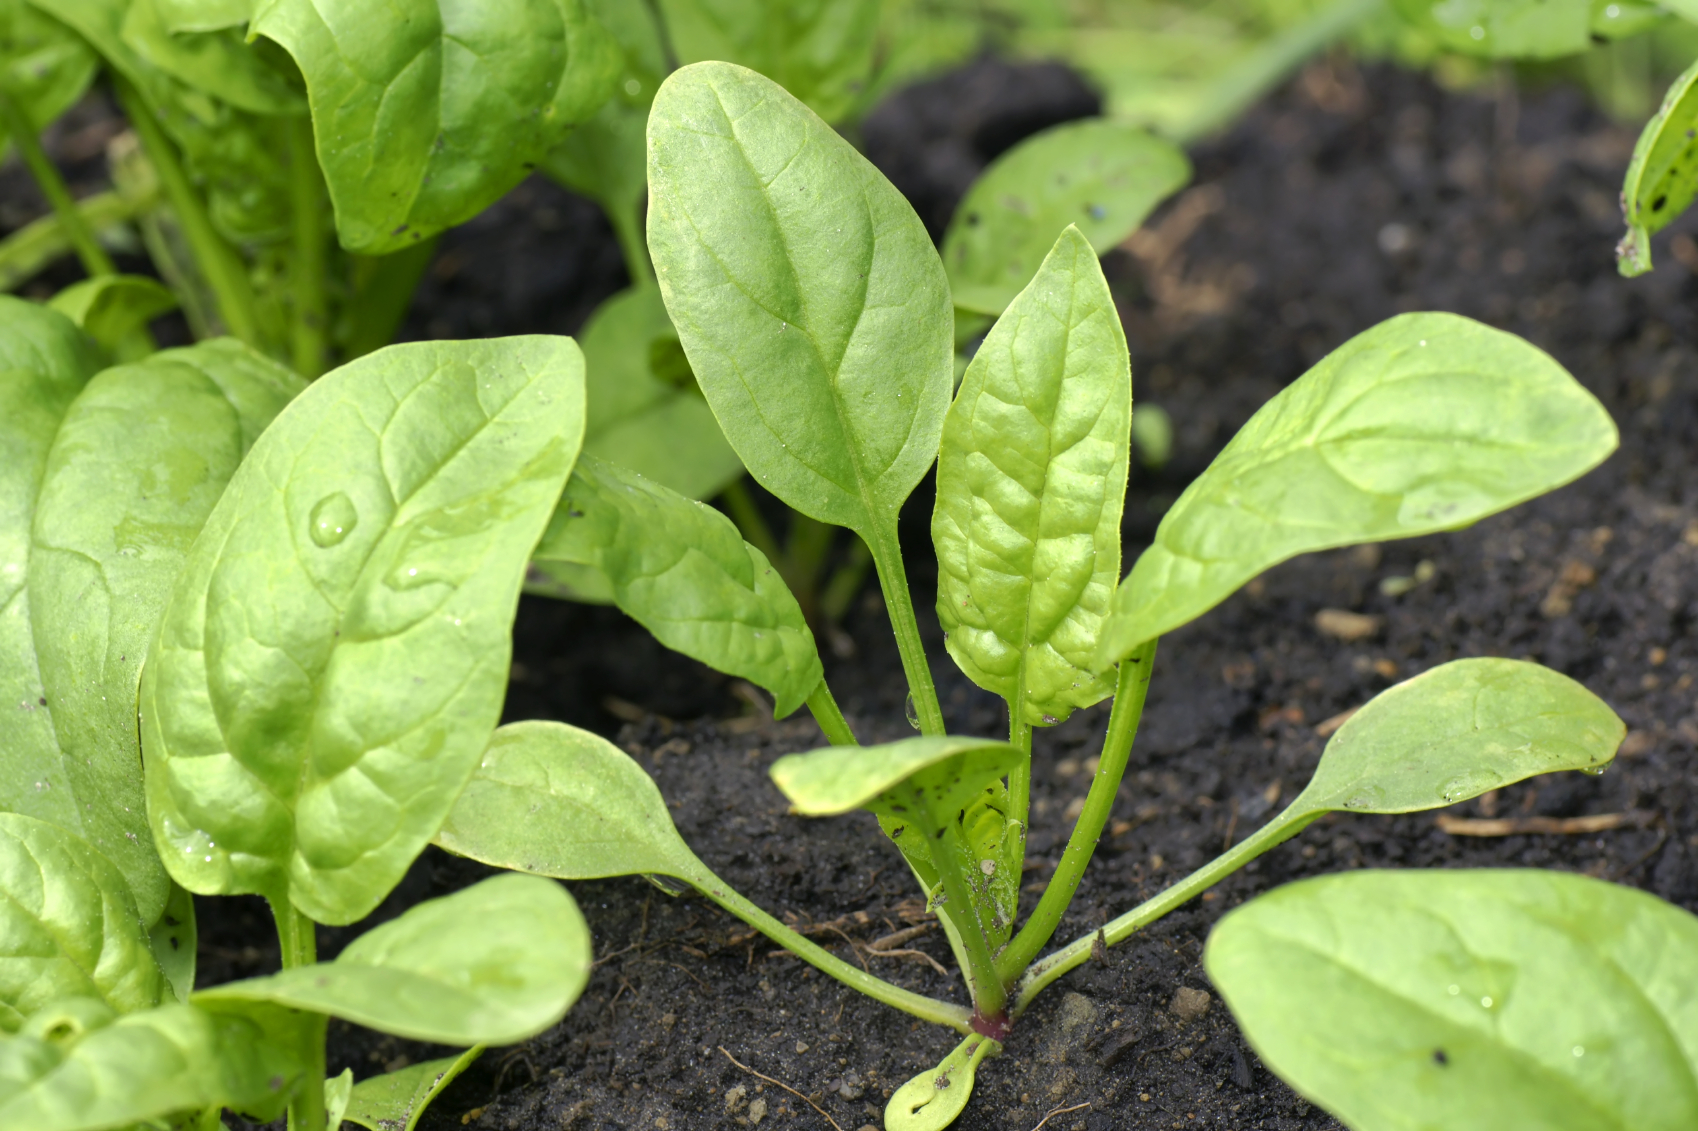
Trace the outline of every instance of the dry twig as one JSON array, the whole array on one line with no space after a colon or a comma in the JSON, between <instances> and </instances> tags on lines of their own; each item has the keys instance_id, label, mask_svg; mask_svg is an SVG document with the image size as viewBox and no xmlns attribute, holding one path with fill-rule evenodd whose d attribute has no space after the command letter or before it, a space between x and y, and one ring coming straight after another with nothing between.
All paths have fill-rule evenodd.
<instances>
[{"instance_id":1,"label":"dry twig","mask_svg":"<svg viewBox=\"0 0 1698 1131\"><path fill-rule=\"evenodd\" d=\"M1655 819L1656 813L1647 810L1564 818L1535 816L1485 819L1462 818L1441 813L1435 820L1441 830L1452 835L1480 837L1495 837L1533 833L1546 834L1587 834L1611 830L1627 826L1645 827Z\"/></svg>"},{"instance_id":2,"label":"dry twig","mask_svg":"<svg viewBox=\"0 0 1698 1131\"><path fill-rule=\"evenodd\" d=\"M807 1103L826 1119L836 1131L842 1131L841 1126L822 1108L811 1099L783 1082L759 1072L741 1063L721 1045L717 1049L738 1068L766 1082L779 1087Z\"/></svg>"},{"instance_id":3,"label":"dry twig","mask_svg":"<svg viewBox=\"0 0 1698 1131\"><path fill-rule=\"evenodd\" d=\"M1039 1123L1032 1130L1039 1131L1055 1116L1091 1107L1090 1101L1066 1107L1057 1107L1048 1112Z\"/></svg>"}]
</instances>

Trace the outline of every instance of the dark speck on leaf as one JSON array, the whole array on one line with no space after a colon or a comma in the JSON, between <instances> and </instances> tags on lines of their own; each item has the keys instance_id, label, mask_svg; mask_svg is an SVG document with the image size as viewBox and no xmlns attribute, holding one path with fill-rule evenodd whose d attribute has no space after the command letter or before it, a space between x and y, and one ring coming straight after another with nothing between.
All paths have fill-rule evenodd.
<instances>
[{"instance_id":1,"label":"dark speck on leaf","mask_svg":"<svg viewBox=\"0 0 1698 1131\"><path fill-rule=\"evenodd\" d=\"M391 235L399 235L408 230L409 225L404 223L393 230Z\"/></svg>"},{"instance_id":2,"label":"dark speck on leaf","mask_svg":"<svg viewBox=\"0 0 1698 1131\"><path fill-rule=\"evenodd\" d=\"M1448 1054L1441 1048L1433 1051L1433 1059L1435 1063L1441 1066L1447 1066L1449 1062Z\"/></svg>"},{"instance_id":3,"label":"dark speck on leaf","mask_svg":"<svg viewBox=\"0 0 1698 1131\"><path fill-rule=\"evenodd\" d=\"M180 943L179 939L175 937L171 937L169 940L171 946L174 951L180 949Z\"/></svg>"},{"instance_id":4,"label":"dark speck on leaf","mask_svg":"<svg viewBox=\"0 0 1698 1131\"><path fill-rule=\"evenodd\" d=\"M40 706L47 706L47 701L44 696L40 697L38 701Z\"/></svg>"},{"instance_id":5,"label":"dark speck on leaf","mask_svg":"<svg viewBox=\"0 0 1698 1131\"><path fill-rule=\"evenodd\" d=\"M327 987L330 983L330 979L324 976L320 976L315 979L315 984L320 987Z\"/></svg>"},{"instance_id":6,"label":"dark speck on leaf","mask_svg":"<svg viewBox=\"0 0 1698 1131\"><path fill-rule=\"evenodd\" d=\"M934 835L934 839L941 839L947 829L941 828Z\"/></svg>"},{"instance_id":7,"label":"dark speck on leaf","mask_svg":"<svg viewBox=\"0 0 1698 1131\"><path fill-rule=\"evenodd\" d=\"M570 510L568 513L571 518L583 517L584 512L577 510Z\"/></svg>"},{"instance_id":8,"label":"dark speck on leaf","mask_svg":"<svg viewBox=\"0 0 1698 1131\"><path fill-rule=\"evenodd\" d=\"M1659 212L1663 209L1667 202L1667 195L1657 197L1652 203L1650 211Z\"/></svg>"},{"instance_id":9,"label":"dark speck on leaf","mask_svg":"<svg viewBox=\"0 0 1698 1131\"><path fill-rule=\"evenodd\" d=\"M268 1081L268 1087L273 1091L280 1091L283 1087L285 1083L284 1077L280 1075L274 1075Z\"/></svg>"},{"instance_id":10,"label":"dark speck on leaf","mask_svg":"<svg viewBox=\"0 0 1698 1131\"><path fill-rule=\"evenodd\" d=\"M976 227L980 222L980 215L975 212L971 212L966 217L966 224L970 227Z\"/></svg>"}]
</instances>

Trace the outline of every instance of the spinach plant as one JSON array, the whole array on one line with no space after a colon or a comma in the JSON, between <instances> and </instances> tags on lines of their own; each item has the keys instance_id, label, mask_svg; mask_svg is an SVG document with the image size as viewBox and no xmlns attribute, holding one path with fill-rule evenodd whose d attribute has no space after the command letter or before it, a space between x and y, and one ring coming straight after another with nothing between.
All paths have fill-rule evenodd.
<instances>
[{"instance_id":1,"label":"spinach plant","mask_svg":"<svg viewBox=\"0 0 1698 1131\"><path fill-rule=\"evenodd\" d=\"M1604 459L1618 441L1608 414L1550 357L1513 336L1449 314L1404 314L1351 339L1264 407L1176 503L1127 577L1120 578L1120 517L1130 451L1131 379L1125 340L1091 242L1068 225L994 324L953 395L952 306L946 269L906 201L823 120L771 81L736 65L709 62L679 69L659 89L648 124L649 242L661 297L704 396L743 463L766 489L816 521L852 528L871 549L922 735L863 748L835 703L805 619L765 556L717 512L604 461L582 458L533 557L599 570L611 598L669 646L769 689L781 715L806 702L831 746L778 760L771 775L799 814L871 811L915 874L961 965L968 1002L939 1001L882 980L805 939L733 890L683 843L653 782L630 757L603 739L555 722L501 728L435 838L450 850L516 870L570 879L645 873L673 891L688 885L829 975L890 1006L964 1034L957 1050L892 1095L885 1125L902 1130L944 1127L965 1107L979 1063L1002 1047L1037 993L1102 947L1114 945L1330 811L1398 813L1446 805L1532 774L1606 766L1625 729L1610 710L1574 681L1530 663L1485 658L1448 663L1379 695L1334 736L1310 785L1279 817L1225 855L1094 933L1045 954L1110 814L1143 706L1159 636L1200 616L1266 568L1302 552L1458 528L1571 480ZM1061 860L1035 908L1019 908L1034 731L1113 697L1099 767ZM948 736L909 592L896 517L915 485L935 462L938 488L932 527L940 574L937 610L950 655L970 679L1009 701L1008 737Z\"/></svg>"},{"instance_id":2,"label":"spinach plant","mask_svg":"<svg viewBox=\"0 0 1698 1131\"><path fill-rule=\"evenodd\" d=\"M557 1022L588 979L589 933L559 884L510 874L420 905L362 935L331 962L317 962L315 922L350 923L373 911L441 823L495 730L509 666L510 628L527 558L557 504L584 427L582 357L569 338L407 345L376 352L307 386L299 375L228 337L107 368L95 341L57 309L0 299L0 682L9 714L0 741L0 1123L20 1131L85 1131L142 1124L215 1129L226 1106L265 1120L287 1111L294 1131L321 1131L346 1117L371 1127L411 1127L427 1101L485 1044L520 1041ZM283 970L269 976L195 990L194 892L263 894L277 917ZM369 1081L324 1080L324 1033L329 1016L419 1040L472 1047L465 1056Z\"/></svg>"}]
</instances>

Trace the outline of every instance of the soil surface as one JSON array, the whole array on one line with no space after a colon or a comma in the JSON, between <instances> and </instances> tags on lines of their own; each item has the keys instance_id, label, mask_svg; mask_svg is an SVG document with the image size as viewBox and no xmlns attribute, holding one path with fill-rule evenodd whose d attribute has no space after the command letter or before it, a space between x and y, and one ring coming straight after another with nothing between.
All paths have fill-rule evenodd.
<instances>
[{"instance_id":1,"label":"soil surface","mask_svg":"<svg viewBox=\"0 0 1698 1131\"><path fill-rule=\"evenodd\" d=\"M1623 432L1620 452L1581 482L1460 533L1301 558L1274 569L1210 614L1163 641L1141 731L1110 827L1057 939L1071 940L1152 895L1256 828L1308 779L1333 719L1393 683L1458 656L1526 656L1583 681L1627 719L1631 734L1609 773L1540 778L1453 808L1452 818L1621 815L1604 833L1453 836L1430 815L1327 818L1132 940L1060 980L1020 1021L1001 1058L985 1062L961 1131L1092 1131L1189 1127L1315 1129L1339 1127L1260 1065L1210 987L1199 960L1209 927L1229 907L1294 878L1359 867L1552 867L1621 881L1698 910L1695 784L1698 576L1698 250L1688 221L1656 240L1657 271L1636 281L1616 276L1617 193L1634 137L1561 88L1504 99L1443 92L1421 75L1317 63L1222 138L1196 150L1196 181L1107 262L1131 342L1136 398L1165 407L1176 423L1177 454L1161 473L1135 472L1125 507L1126 562L1146 544L1165 507L1260 404L1349 337L1402 310L1451 310L1517 332L1550 352L1604 402ZM828 1126L794 1087L846 1131L877 1124L889 1091L938 1061L956 1041L823 978L709 904L632 878L570 885L593 930L598 963L588 989L561 1026L518 1048L490 1051L437 1102L423 1126L508 1131ZM844 957L925 994L961 997L940 932L925 929L896 957L871 955L864 944L926 922L902 860L865 814L815 822L792 817L765 772L776 757L823 741L807 716L763 722L730 681L666 652L617 612L527 598L520 609L507 718L554 717L609 733L656 778L687 841L726 881ZM417 337L569 330L625 279L611 237L593 207L538 179L447 239L408 326ZM864 125L863 140L936 229L976 167L1028 131L1094 108L1068 75L980 69L905 93ZM827 675L863 741L906 736L900 670L879 597L869 592L852 607ZM1106 704L1037 735L1027 891L1036 892L1058 857L1107 720ZM927 537L930 487L923 484L906 511L912 583L951 731L996 736L1006 725L1002 702L972 686L946 658L931 610L935 569ZM202 983L274 969L277 949L261 903L202 900ZM442 1052L332 1024L332 1067L366 1075ZM431 850L373 919L480 878L484 869ZM1344 641L1317 626L1323 608L1365 614L1364 635ZM322 934L330 955L367 925Z\"/></svg>"}]
</instances>

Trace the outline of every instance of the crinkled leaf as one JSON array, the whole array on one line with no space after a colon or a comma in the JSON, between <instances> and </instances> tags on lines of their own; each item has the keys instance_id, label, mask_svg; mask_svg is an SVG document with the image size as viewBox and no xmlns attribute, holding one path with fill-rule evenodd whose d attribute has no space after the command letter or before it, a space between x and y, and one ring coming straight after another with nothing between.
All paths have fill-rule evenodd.
<instances>
[{"instance_id":1,"label":"crinkled leaf","mask_svg":"<svg viewBox=\"0 0 1698 1131\"><path fill-rule=\"evenodd\" d=\"M1292 808L1339 809L1383 813L1411 812L1449 805L1532 776L1566 770L1601 771L1611 761L1626 732L1625 724L1601 699L1570 678L1533 662L1477 657L1446 663L1382 692L1353 715L1330 739L1314 776Z\"/></svg>"},{"instance_id":2,"label":"crinkled leaf","mask_svg":"<svg viewBox=\"0 0 1698 1131\"><path fill-rule=\"evenodd\" d=\"M872 746L832 746L782 757L771 766L770 775L798 813L810 816L831 816L859 808L908 815L909 809L896 810L895 792L903 786L918 793L918 800L935 816L953 819L985 786L1007 774L1021 757L1019 750L1007 742L967 737L918 737Z\"/></svg>"},{"instance_id":3,"label":"crinkled leaf","mask_svg":"<svg viewBox=\"0 0 1698 1131\"><path fill-rule=\"evenodd\" d=\"M287 969L271 976L225 984L196 994L195 1003L230 1001L264 1002L332 1015L377 1030L413 1039L448 1044L514 1044L557 1023L587 983L592 956L588 929L573 900L556 881L504 873L447 896L422 903L354 940L334 961Z\"/></svg>"},{"instance_id":4,"label":"crinkled leaf","mask_svg":"<svg viewBox=\"0 0 1698 1131\"><path fill-rule=\"evenodd\" d=\"M1642 130L1624 181L1622 199L1628 231L1617 249L1619 271L1626 276L1640 275L1652 269L1650 239L1682 213L1698 193L1698 62L1672 83L1659 110Z\"/></svg>"},{"instance_id":5,"label":"crinkled leaf","mask_svg":"<svg viewBox=\"0 0 1698 1131\"><path fill-rule=\"evenodd\" d=\"M588 118L606 99L620 63L617 45L580 0L494 0L473 4L405 0L379 5L360 0L259 0L249 31L273 39L291 54L306 81L319 159L324 171L343 248L370 255L393 251L470 218L517 184L571 127Z\"/></svg>"},{"instance_id":6,"label":"crinkled leaf","mask_svg":"<svg viewBox=\"0 0 1698 1131\"><path fill-rule=\"evenodd\" d=\"M166 611L144 675L141 706L150 821L174 879L201 894L255 892L293 905L319 922L350 923L374 908L437 829L477 762L498 719L508 675L512 620L525 563L559 497L580 441L583 415L582 356L570 338L537 337L390 346L321 377L267 430L236 474L198 538Z\"/></svg>"},{"instance_id":7,"label":"crinkled leaf","mask_svg":"<svg viewBox=\"0 0 1698 1131\"><path fill-rule=\"evenodd\" d=\"M1113 685L1091 671L1092 656L1120 569L1120 522L1130 454L1131 377L1124 331L1093 248L1076 228L1068 226L1034 278L985 338L947 415L937 471L937 502L932 525L940 572L937 609L950 654L974 682L1016 704L1028 724L1053 723L1112 694Z\"/></svg>"},{"instance_id":8,"label":"crinkled leaf","mask_svg":"<svg viewBox=\"0 0 1698 1131\"><path fill-rule=\"evenodd\" d=\"M580 336L586 364L587 406L584 453L621 465L657 484L692 498L710 498L742 474L743 468L701 394L658 292L652 287L632 287L601 305Z\"/></svg>"},{"instance_id":9,"label":"crinkled leaf","mask_svg":"<svg viewBox=\"0 0 1698 1131\"><path fill-rule=\"evenodd\" d=\"M81 281L66 288L54 296L49 305L69 317L99 343L108 355L114 354L124 339L153 319L177 307L178 299L173 293L155 280L144 276L104 275Z\"/></svg>"},{"instance_id":10,"label":"crinkled leaf","mask_svg":"<svg viewBox=\"0 0 1698 1131\"><path fill-rule=\"evenodd\" d=\"M84 839L51 824L11 813L0 813L0 1032L16 1032L28 1018L59 998L93 997L121 1014L156 1006L169 991L122 873Z\"/></svg>"},{"instance_id":11,"label":"crinkled leaf","mask_svg":"<svg viewBox=\"0 0 1698 1131\"><path fill-rule=\"evenodd\" d=\"M953 215L941 251L955 306L977 312L999 314L1034 277L1062 229L1075 224L1098 253L1106 252L1130 235L1159 203L1190 180L1190 164L1178 147L1135 126L1113 121L1090 120L1059 125L1028 138L1002 155L975 181Z\"/></svg>"},{"instance_id":12,"label":"crinkled leaf","mask_svg":"<svg viewBox=\"0 0 1698 1131\"><path fill-rule=\"evenodd\" d=\"M880 12L880 0L660 0L670 40L682 64L721 60L741 65L772 79L831 123L846 117L863 98L872 77Z\"/></svg>"},{"instance_id":13,"label":"crinkled leaf","mask_svg":"<svg viewBox=\"0 0 1698 1131\"><path fill-rule=\"evenodd\" d=\"M615 602L664 644L721 671L750 680L774 694L776 718L785 716L801 705L819 684L824 672L815 643L795 598L761 552L743 541L732 522L721 513L619 467L585 455L578 462L545 535L532 555L540 563L556 560L593 566L609 580Z\"/></svg>"},{"instance_id":14,"label":"crinkled leaf","mask_svg":"<svg viewBox=\"0 0 1698 1131\"><path fill-rule=\"evenodd\" d=\"M161 0L130 0L121 31L123 40L145 64L188 86L204 92L240 110L262 115L300 115L307 111L306 97L262 57L258 46L247 42L238 27L189 32L173 31L165 21Z\"/></svg>"},{"instance_id":15,"label":"crinkled leaf","mask_svg":"<svg viewBox=\"0 0 1698 1131\"><path fill-rule=\"evenodd\" d=\"M354 1086L343 1115L344 1119L374 1131L413 1131L429 1104L482 1053L482 1047L473 1047L457 1056L413 1064L394 1072L363 1080Z\"/></svg>"},{"instance_id":16,"label":"crinkled leaf","mask_svg":"<svg viewBox=\"0 0 1698 1131\"><path fill-rule=\"evenodd\" d=\"M150 643L197 534L254 441L305 384L297 375L230 339L220 339L156 354L141 363L107 369L91 380L64 417L49 457L35 515L30 553L31 618L45 695L56 708L54 723L72 790L83 800L84 835L124 870L147 923L158 920L168 882L149 835L138 755L137 687Z\"/></svg>"},{"instance_id":17,"label":"crinkled leaf","mask_svg":"<svg viewBox=\"0 0 1698 1131\"><path fill-rule=\"evenodd\" d=\"M659 790L646 772L625 752L595 734L556 722L526 721L497 729L479 766L434 840L446 850L498 867L566 879L590 879L632 874L656 874L687 877L700 873L701 865L677 832Z\"/></svg>"},{"instance_id":18,"label":"crinkled leaf","mask_svg":"<svg viewBox=\"0 0 1698 1131\"><path fill-rule=\"evenodd\" d=\"M1443 1128L1447 1131L1577 1131L1594 1128L1677 1128L1698 1125L1698 919L1646 893L1573 874L1516 870L1357 872L1308 880L1275 890L1228 914L1213 931L1204 954L1208 972L1263 1061L1302 1094L1356 1128Z\"/></svg>"},{"instance_id":19,"label":"crinkled leaf","mask_svg":"<svg viewBox=\"0 0 1698 1131\"><path fill-rule=\"evenodd\" d=\"M684 67L663 84L649 119L649 245L666 305L701 387L733 447L762 485L803 514L885 540L896 512L934 459L952 385L952 314L943 270L923 226L904 198L825 122L773 82L739 66L714 62Z\"/></svg>"},{"instance_id":20,"label":"crinkled leaf","mask_svg":"<svg viewBox=\"0 0 1698 1131\"><path fill-rule=\"evenodd\" d=\"M1118 589L1094 660L1100 671L1127 655L1134 647L1198 617L1265 569L1300 553L1358 543L1407 537L1460 527L1565 484L1599 464L1619 443L1615 425L1601 405L1546 353L1510 334L1449 313L1399 315L1351 339L1261 408L1166 513L1149 548Z\"/></svg>"},{"instance_id":21,"label":"crinkled leaf","mask_svg":"<svg viewBox=\"0 0 1698 1131\"><path fill-rule=\"evenodd\" d=\"M1591 46L1593 0L1393 0L1396 8L1403 17L1437 39L1446 49L1490 58L1547 59L1580 53Z\"/></svg>"},{"instance_id":22,"label":"crinkled leaf","mask_svg":"<svg viewBox=\"0 0 1698 1131\"><path fill-rule=\"evenodd\" d=\"M98 70L98 58L85 41L67 26L24 0L0 0L0 84L39 131L47 127L81 98Z\"/></svg>"},{"instance_id":23,"label":"crinkled leaf","mask_svg":"<svg viewBox=\"0 0 1698 1131\"><path fill-rule=\"evenodd\" d=\"M230 1107L263 1123L280 1115L307 1070L300 1055L303 1044L302 1015L275 1006L240 1003L239 1009L206 1009L174 1003L116 1018L106 1025L82 1010L64 1009L60 1018L47 1011L31 1025L36 1032L0 1038L0 1126L35 1131L88 1131L99 1128L120 1128L209 1107Z\"/></svg>"}]
</instances>

